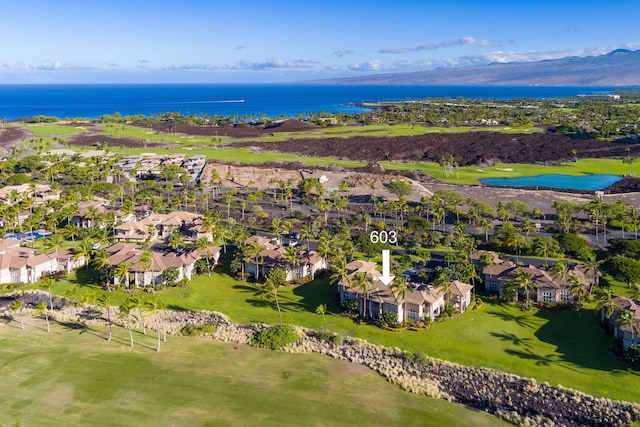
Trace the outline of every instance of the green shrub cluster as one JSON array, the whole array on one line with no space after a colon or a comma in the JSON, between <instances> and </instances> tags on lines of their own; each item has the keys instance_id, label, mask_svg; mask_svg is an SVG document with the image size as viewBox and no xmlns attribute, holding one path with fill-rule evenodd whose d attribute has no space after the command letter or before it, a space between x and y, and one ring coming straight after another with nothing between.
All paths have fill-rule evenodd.
<instances>
[{"instance_id":1,"label":"green shrub cluster","mask_svg":"<svg viewBox=\"0 0 640 427\"><path fill-rule=\"evenodd\" d=\"M602 269L610 274L616 280L628 283L640 282L640 260L623 256L616 256L609 259L602 264Z\"/></svg>"},{"instance_id":2,"label":"green shrub cluster","mask_svg":"<svg viewBox=\"0 0 640 427\"><path fill-rule=\"evenodd\" d=\"M392 327L397 327L398 321L398 313L386 310L383 310L382 314L380 316L380 321L382 325Z\"/></svg>"},{"instance_id":3,"label":"green shrub cluster","mask_svg":"<svg viewBox=\"0 0 640 427\"><path fill-rule=\"evenodd\" d=\"M630 365L632 369L640 371L640 345L631 345L624 353L624 358L626 362Z\"/></svg>"},{"instance_id":4,"label":"green shrub cluster","mask_svg":"<svg viewBox=\"0 0 640 427\"><path fill-rule=\"evenodd\" d=\"M252 345L262 348L268 348L273 350L280 349L288 345L296 342L299 338L298 334L291 325L277 325L255 333L252 337L251 340Z\"/></svg>"},{"instance_id":5,"label":"green shrub cluster","mask_svg":"<svg viewBox=\"0 0 640 427\"><path fill-rule=\"evenodd\" d=\"M340 335L334 333L321 331L317 331L319 332L315 332L315 336L320 340L332 343L337 345L341 342L341 338Z\"/></svg>"},{"instance_id":6,"label":"green shrub cluster","mask_svg":"<svg viewBox=\"0 0 640 427\"><path fill-rule=\"evenodd\" d=\"M420 352L411 353L409 352L404 352L402 357L406 361L410 363L414 363L420 366L425 366L429 364L429 360L428 358L424 353Z\"/></svg>"},{"instance_id":7,"label":"green shrub cluster","mask_svg":"<svg viewBox=\"0 0 640 427\"><path fill-rule=\"evenodd\" d=\"M200 327L194 325L188 324L181 328L180 333L186 336L198 336L204 334L211 334L215 332L217 328L216 325L210 324L206 324Z\"/></svg>"},{"instance_id":8,"label":"green shrub cluster","mask_svg":"<svg viewBox=\"0 0 640 427\"><path fill-rule=\"evenodd\" d=\"M11 290L20 288L26 285L22 282L18 282L16 283L8 283L0 284L0 290Z\"/></svg>"}]
</instances>

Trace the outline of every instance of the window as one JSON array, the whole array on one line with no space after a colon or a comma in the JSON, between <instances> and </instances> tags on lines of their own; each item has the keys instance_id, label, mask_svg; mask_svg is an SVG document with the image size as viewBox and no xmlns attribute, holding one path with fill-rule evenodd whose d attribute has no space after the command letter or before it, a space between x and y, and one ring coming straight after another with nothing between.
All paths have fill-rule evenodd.
<instances>
[{"instance_id":1,"label":"window","mask_svg":"<svg viewBox=\"0 0 640 427\"><path fill-rule=\"evenodd\" d=\"M20 270L16 269L15 269L11 271L11 282L14 283L18 283L21 281L21 277Z\"/></svg>"},{"instance_id":2,"label":"window","mask_svg":"<svg viewBox=\"0 0 640 427\"><path fill-rule=\"evenodd\" d=\"M545 291L542 293L543 301L546 302L553 302L552 293L547 291Z\"/></svg>"},{"instance_id":3,"label":"window","mask_svg":"<svg viewBox=\"0 0 640 427\"><path fill-rule=\"evenodd\" d=\"M570 290L561 290L560 293L560 300L565 301L570 301L570 295L571 297Z\"/></svg>"}]
</instances>

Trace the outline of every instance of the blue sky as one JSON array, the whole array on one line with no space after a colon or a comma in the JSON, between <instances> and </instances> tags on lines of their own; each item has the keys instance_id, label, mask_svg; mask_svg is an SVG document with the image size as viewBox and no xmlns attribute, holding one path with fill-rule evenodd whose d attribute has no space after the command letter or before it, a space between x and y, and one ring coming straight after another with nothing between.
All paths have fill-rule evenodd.
<instances>
[{"instance_id":1,"label":"blue sky","mask_svg":"<svg viewBox=\"0 0 640 427\"><path fill-rule=\"evenodd\" d=\"M284 82L486 64L492 62L528 61L569 56L599 55L617 48L640 49L640 32L636 29L640 6L638 1L478 1L379 1L375 0L277 1L141 1L131 0L54 2L37 0L4 1L0 8L0 83L251 83Z\"/></svg>"}]
</instances>

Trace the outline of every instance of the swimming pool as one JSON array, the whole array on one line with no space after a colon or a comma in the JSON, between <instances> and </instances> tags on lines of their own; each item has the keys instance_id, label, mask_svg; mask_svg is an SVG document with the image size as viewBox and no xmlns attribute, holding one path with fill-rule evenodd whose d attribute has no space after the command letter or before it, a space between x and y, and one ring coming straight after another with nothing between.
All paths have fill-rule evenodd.
<instances>
[{"instance_id":1,"label":"swimming pool","mask_svg":"<svg viewBox=\"0 0 640 427\"><path fill-rule=\"evenodd\" d=\"M595 174L578 176L555 174L544 174L544 175L510 178L486 178L480 179L480 182L491 185L515 187L544 187L560 189L589 190L601 190L621 180L622 176L601 174Z\"/></svg>"},{"instance_id":2,"label":"swimming pool","mask_svg":"<svg viewBox=\"0 0 640 427\"><path fill-rule=\"evenodd\" d=\"M51 235L52 233L44 231L32 231L34 232L18 233L11 233L5 234L4 238L11 238L21 240L36 240L40 239L45 238Z\"/></svg>"}]
</instances>

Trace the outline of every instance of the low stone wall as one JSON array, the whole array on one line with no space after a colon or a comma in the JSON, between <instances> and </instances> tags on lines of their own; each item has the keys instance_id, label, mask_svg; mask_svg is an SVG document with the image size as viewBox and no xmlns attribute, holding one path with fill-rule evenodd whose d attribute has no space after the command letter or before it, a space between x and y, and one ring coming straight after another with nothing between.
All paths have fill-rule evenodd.
<instances>
[{"instance_id":1,"label":"low stone wall","mask_svg":"<svg viewBox=\"0 0 640 427\"><path fill-rule=\"evenodd\" d=\"M317 353L369 367L407 392L453 401L488 412L518 425L533 426L625 426L634 421L640 421L640 405L595 397L576 391L550 385L492 369L466 366L428 357L418 360L411 354L400 349L374 345L356 338L345 337L336 343L318 338L315 332L298 326L299 342L285 348L284 351L295 353ZM208 324L216 325L216 331L208 336L216 340L248 345L254 333L270 326L265 324L244 325L236 324L219 312L163 311L145 318L145 324L149 329L165 328L168 334L179 335L182 327L189 325L202 326ZM98 310L86 306L76 309L60 303L50 316L59 321L77 321L88 324L106 324L106 310ZM111 316L113 323L125 327L124 320L117 315L118 307L111 307ZM41 300L48 301L48 295L40 293L27 297L34 305ZM7 315L11 312L5 307L0 310L0 315Z\"/></svg>"}]
</instances>

